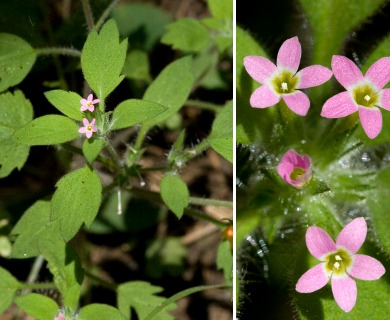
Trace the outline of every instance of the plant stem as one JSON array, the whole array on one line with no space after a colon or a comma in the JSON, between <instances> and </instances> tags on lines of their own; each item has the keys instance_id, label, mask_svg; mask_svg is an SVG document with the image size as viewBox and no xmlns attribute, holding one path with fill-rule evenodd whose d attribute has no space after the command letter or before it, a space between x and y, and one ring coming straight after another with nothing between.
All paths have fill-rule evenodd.
<instances>
[{"instance_id":1,"label":"plant stem","mask_svg":"<svg viewBox=\"0 0 390 320\"><path fill-rule=\"evenodd\" d=\"M199 205L221 206L224 207L233 208L233 203L230 201L216 200L212 199L208 199L196 197L190 197L189 199L189 203Z\"/></svg>"},{"instance_id":2,"label":"plant stem","mask_svg":"<svg viewBox=\"0 0 390 320\"><path fill-rule=\"evenodd\" d=\"M230 224L214 218L208 215L201 211L195 210L196 209L185 208L184 211L184 213L190 216L192 216L203 220L208 221L218 226L222 227L226 227L230 225Z\"/></svg>"},{"instance_id":3,"label":"plant stem","mask_svg":"<svg viewBox=\"0 0 390 320\"><path fill-rule=\"evenodd\" d=\"M44 260L43 256L42 255L38 255L35 260L32 267L30 272L26 281L29 284L31 284L35 282L38 277L40 271L42 267Z\"/></svg>"},{"instance_id":4,"label":"plant stem","mask_svg":"<svg viewBox=\"0 0 390 320\"><path fill-rule=\"evenodd\" d=\"M123 166L120 158L119 158L118 154L109 141L106 144L106 149L110 155L118 169L120 170Z\"/></svg>"},{"instance_id":5,"label":"plant stem","mask_svg":"<svg viewBox=\"0 0 390 320\"><path fill-rule=\"evenodd\" d=\"M20 290L23 290L23 294L25 294L32 290L47 289L55 289L57 288L54 283L20 283L20 287L19 285ZM25 290L26 289L28 290Z\"/></svg>"},{"instance_id":6,"label":"plant stem","mask_svg":"<svg viewBox=\"0 0 390 320\"><path fill-rule=\"evenodd\" d=\"M84 274L89 278L96 283L100 284L101 286L110 290L115 291L117 290L117 284L113 284L106 281L93 274L87 270L84 270Z\"/></svg>"},{"instance_id":7,"label":"plant stem","mask_svg":"<svg viewBox=\"0 0 390 320\"><path fill-rule=\"evenodd\" d=\"M209 141L206 139L204 140L193 148L192 151L194 151L194 156L201 153L210 146Z\"/></svg>"},{"instance_id":8,"label":"plant stem","mask_svg":"<svg viewBox=\"0 0 390 320\"><path fill-rule=\"evenodd\" d=\"M221 111L223 108L223 106L214 104L212 103L202 101L194 100L189 99L189 100L186 101L185 105L198 108L212 111L217 113Z\"/></svg>"},{"instance_id":9,"label":"plant stem","mask_svg":"<svg viewBox=\"0 0 390 320\"><path fill-rule=\"evenodd\" d=\"M96 30L98 31L101 27L109 15L112 10L120 0L113 0L109 6L107 7L98 20L95 25Z\"/></svg>"},{"instance_id":10,"label":"plant stem","mask_svg":"<svg viewBox=\"0 0 390 320\"><path fill-rule=\"evenodd\" d=\"M90 0L81 0L83 8L84 15L87 23L88 31L90 32L94 27L94 22L91 7L89 1Z\"/></svg>"},{"instance_id":11,"label":"plant stem","mask_svg":"<svg viewBox=\"0 0 390 320\"><path fill-rule=\"evenodd\" d=\"M49 48L40 48L36 49L36 53L39 55L62 55L74 57L79 58L81 57L81 51L78 50L73 48L64 48L56 47L53 47Z\"/></svg>"}]
</instances>

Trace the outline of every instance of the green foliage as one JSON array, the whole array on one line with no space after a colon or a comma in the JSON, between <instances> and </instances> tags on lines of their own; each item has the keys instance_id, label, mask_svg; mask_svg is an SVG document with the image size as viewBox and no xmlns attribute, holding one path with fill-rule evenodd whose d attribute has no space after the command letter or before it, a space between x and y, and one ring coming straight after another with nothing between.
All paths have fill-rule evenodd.
<instances>
[{"instance_id":1,"label":"green foliage","mask_svg":"<svg viewBox=\"0 0 390 320\"><path fill-rule=\"evenodd\" d=\"M115 108L114 113L112 117L112 125L111 129L115 130L130 127L139 124L143 123L148 120L150 120L162 113L165 109L163 105L143 100L134 99L130 99L122 102Z\"/></svg>"},{"instance_id":2,"label":"green foliage","mask_svg":"<svg viewBox=\"0 0 390 320\"><path fill-rule=\"evenodd\" d=\"M178 176L174 174L168 173L161 179L160 184L160 188L161 196L164 202L168 207L179 219L182 217L184 210L188 205L189 201L189 192L187 187L183 180Z\"/></svg>"},{"instance_id":3,"label":"green foliage","mask_svg":"<svg viewBox=\"0 0 390 320\"><path fill-rule=\"evenodd\" d=\"M133 49L127 54L124 66L122 72L127 78L137 80L143 80L147 82L151 82L150 67L149 58L146 52L142 50L138 49Z\"/></svg>"},{"instance_id":4,"label":"green foliage","mask_svg":"<svg viewBox=\"0 0 390 320\"><path fill-rule=\"evenodd\" d=\"M16 168L21 169L27 159L29 152L29 147L18 143L10 139L14 132L19 128L25 125L32 120L33 112L30 102L26 99L21 91L15 91L14 94L8 92L0 95L0 146L1 144L0 153L0 178L7 176Z\"/></svg>"},{"instance_id":5,"label":"green foliage","mask_svg":"<svg viewBox=\"0 0 390 320\"><path fill-rule=\"evenodd\" d=\"M213 17L220 19L231 19L233 16L233 1L229 0L208 0L207 3Z\"/></svg>"},{"instance_id":6,"label":"green foliage","mask_svg":"<svg viewBox=\"0 0 390 320\"><path fill-rule=\"evenodd\" d=\"M123 80L124 76L120 75L123 68L126 56L127 46L127 39L120 42L118 29L114 20L110 20L104 24L98 35L98 33L94 30L89 34L82 51L81 60L82 71L91 89L95 92L99 99L103 102L106 98L119 84ZM100 106L105 105L102 102Z\"/></svg>"},{"instance_id":7,"label":"green foliage","mask_svg":"<svg viewBox=\"0 0 390 320\"><path fill-rule=\"evenodd\" d=\"M48 262L48 267L54 278L54 283L61 293L63 298L63 302L66 307L75 312L77 309L81 292L81 285L83 278L83 273L80 262L76 254L64 241L58 233L52 235L51 239L39 239L39 245L41 253Z\"/></svg>"},{"instance_id":8,"label":"green foliage","mask_svg":"<svg viewBox=\"0 0 390 320\"><path fill-rule=\"evenodd\" d=\"M0 33L0 92L7 90L10 87L17 85L24 79L31 69L34 64L36 57L36 52L27 42L15 35L6 33Z\"/></svg>"},{"instance_id":9,"label":"green foliage","mask_svg":"<svg viewBox=\"0 0 390 320\"><path fill-rule=\"evenodd\" d=\"M207 29L202 23L197 20L190 18L182 18L172 23L167 26L167 32L161 40L161 42L168 45L172 45L173 48L185 51L196 52L200 51L206 47L209 44L210 40L209 34Z\"/></svg>"},{"instance_id":10,"label":"green foliage","mask_svg":"<svg viewBox=\"0 0 390 320\"><path fill-rule=\"evenodd\" d=\"M51 209L51 202L39 200L35 203L24 213L22 217L15 226L10 234L17 236L12 249L12 258L28 258L36 256L40 253L38 240L46 239L46 240L50 241L54 234L58 233L59 227L59 221L50 221Z\"/></svg>"},{"instance_id":11,"label":"green foliage","mask_svg":"<svg viewBox=\"0 0 390 320\"><path fill-rule=\"evenodd\" d=\"M88 226L92 223L98 212L101 202L101 196L102 188L100 178L95 171L86 166L86 167L76 170L65 176L56 184L57 189L52 198L52 209L51 220L60 219L61 236L67 241L71 239L76 234L83 223Z\"/></svg>"},{"instance_id":12,"label":"green foliage","mask_svg":"<svg viewBox=\"0 0 390 320\"><path fill-rule=\"evenodd\" d=\"M219 246L218 248L216 261L218 269L223 269L225 278L225 282L228 286L233 284L233 253L229 241L222 241Z\"/></svg>"},{"instance_id":13,"label":"green foliage","mask_svg":"<svg viewBox=\"0 0 390 320\"><path fill-rule=\"evenodd\" d=\"M91 304L86 306L81 309L79 314L78 319L83 320L96 320L97 316L98 315L100 319L121 320L126 320L127 318L117 309L111 306L103 304L99 304L95 303L97 304Z\"/></svg>"},{"instance_id":14,"label":"green foliage","mask_svg":"<svg viewBox=\"0 0 390 320\"><path fill-rule=\"evenodd\" d=\"M217 115L213 123L212 129L209 138L209 142L212 148L229 161L233 163L233 102L231 101L225 105L225 106Z\"/></svg>"},{"instance_id":15,"label":"green foliage","mask_svg":"<svg viewBox=\"0 0 390 320\"><path fill-rule=\"evenodd\" d=\"M5 269L1 267L0 268L0 314L4 312L12 302L15 294L16 292L19 288L19 284L17 280Z\"/></svg>"},{"instance_id":16,"label":"green foliage","mask_svg":"<svg viewBox=\"0 0 390 320\"><path fill-rule=\"evenodd\" d=\"M25 125L16 131L13 136L13 140L18 143L31 146L40 145L47 145L58 144L70 141L76 139L79 135L78 131L79 127L74 121L64 116L58 115L47 115L35 119Z\"/></svg>"},{"instance_id":17,"label":"green foliage","mask_svg":"<svg viewBox=\"0 0 390 320\"><path fill-rule=\"evenodd\" d=\"M103 149L105 144L104 140L92 138L84 140L82 147L83 154L89 163L92 163L100 153L102 149Z\"/></svg>"},{"instance_id":18,"label":"green foliage","mask_svg":"<svg viewBox=\"0 0 390 320\"><path fill-rule=\"evenodd\" d=\"M155 295L162 291L162 287L154 286L147 282L141 281L132 281L120 285L117 290L118 296L117 298L119 310L131 320L130 308L134 308L137 314L139 319L143 319L155 308L165 301L165 298ZM175 319L166 312L162 312L152 319L159 320L171 320ZM166 311L175 309L176 305L173 303L166 307Z\"/></svg>"},{"instance_id":19,"label":"green foliage","mask_svg":"<svg viewBox=\"0 0 390 320\"><path fill-rule=\"evenodd\" d=\"M33 293L29 293L29 294L15 298L15 303L23 310L28 314L36 319L43 320L53 320L57 316L58 312L58 307L55 301L50 298L40 294Z\"/></svg>"},{"instance_id":20,"label":"green foliage","mask_svg":"<svg viewBox=\"0 0 390 320\"><path fill-rule=\"evenodd\" d=\"M82 98L80 95L74 92L69 92L61 90L53 90L44 93L49 102L65 115L75 120L80 121L83 119L83 114L80 110L81 105L80 101Z\"/></svg>"}]
</instances>

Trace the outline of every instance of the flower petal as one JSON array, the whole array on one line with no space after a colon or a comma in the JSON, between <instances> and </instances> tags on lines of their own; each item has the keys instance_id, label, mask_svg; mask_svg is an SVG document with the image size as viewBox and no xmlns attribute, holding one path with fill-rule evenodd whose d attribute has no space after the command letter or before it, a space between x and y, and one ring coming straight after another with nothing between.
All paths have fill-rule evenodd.
<instances>
[{"instance_id":1,"label":"flower petal","mask_svg":"<svg viewBox=\"0 0 390 320\"><path fill-rule=\"evenodd\" d=\"M87 130L85 134L86 134L87 139L89 139L92 135L93 133L91 131Z\"/></svg>"},{"instance_id":2,"label":"flower petal","mask_svg":"<svg viewBox=\"0 0 390 320\"><path fill-rule=\"evenodd\" d=\"M258 82L262 84L264 84L267 79L277 70L277 68L274 63L273 63L269 60L263 57L257 56L248 56L244 58L244 66L246 70L251 77Z\"/></svg>"},{"instance_id":3,"label":"flower petal","mask_svg":"<svg viewBox=\"0 0 390 320\"><path fill-rule=\"evenodd\" d=\"M297 36L289 39L284 42L281 46L278 53L277 58L277 64L278 68L289 68L294 74L298 69L301 58L301 46Z\"/></svg>"},{"instance_id":4,"label":"flower petal","mask_svg":"<svg viewBox=\"0 0 390 320\"><path fill-rule=\"evenodd\" d=\"M80 107L80 111L82 111L82 112L90 108L87 107L89 106L86 106L85 104Z\"/></svg>"},{"instance_id":5,"label":"flower petal","mask_svg":"<svg viewBox=\"0 0 390 320\"><path fill-rule=\"evenodd\" d=\"M93 94L89 94L87 98L88 103L89 102L93 100Z\"/></svg>"},{"instance_id":6,"label":"flower petal","mask_svg":"<svg viewBox=\"0 0 390 320\"><path fill-rule=\"evenodd\" d=\"M365 79L366 78L372 81L372 82L379 90L383 88L390 80L390 57L383 57L377 61L373 64L371 66L367 71L365 75Z\"/></svg>"},{"instance_id":7,"label":"flower petal","mask_svg":"<svg viewBox=\"0 0 390 320\"><path fill-rule=\"evenodd\" d=\"M300 78L300 83L299 81L298 89L302 89L317 86L322 84L329 80L332 76L332 74L333 74L331 70L323 66L319 65L314 65L304 68L297 73L296 76Z\"/></svg>"},{"instance_id":8,"label":"flower petal","mask_svg":"<svg viewBox=\"0 0 390 320\"><path fill-rule=\"evenodd\" d=\"M282 178L284 180L288 183L291 183L291 179L290 176L293 170L294 170L294 166L292 163L286 162L281 162L277 167L277 171L278 173Z\"/></svg>"},{"instance_id":9,"label":"flower petal","mask_svg":"<svg viewBox=\"0 0 390 320\"><path fill-rule=\"evenodd\" d=\"M316 258L320 260L327 254L331 252L336 252L337 250L336 244L334 242L331 238L328 233L321 228L314 226L312 226L307 229L306 236L306 244L310 253Z\"/></svg>"},{"instance_id":10,"label":"flower petal","mask_svg":"<svg viewBox=\"0 0 390 320\"><path fill-rule=\"evenodd\" d=\"M310 269L301 276L296 285L296 291L303 293L310 293L320 289L326 285L329 280L329 277L324 270L323 263L317 265Z\"/></svg>"},{"instance_id":11,"label":"flower petal","mask_svg":"<svg viewBox=\"0 0 390 320\"><path fill-rule=\"evenodd\" d=\"M323 106L321 113L321 116L328 118L337 118L344 117L358 111L358 108L352 100L348 92L344 91L328 99Z\"/></svg>"},{"instance_id":12,"label":"flower petal","mask_svg":"<svg viewBox=\"0 0 390 320\"><path fill-rule=\"evenodd\" d=\"M383 265L376 259L366 255L358 254L354 256L353 263L351 267L348 271L349 274L354 277L363 280L377 280L385 273L385 269Z\"/></svg>"},{"instance_id":13,"label":"flower petal","mask_svg":"<svg viewBox=\"0 0 390 320\"><path fill-rule=\"evenodd\" d=\"M79 128L78 132L81 133L86 133L86 128L84 127L80 127L82 128Z\"/></svg>"},{"instance_id":14,"label":"flower petal","mask_svg":"<svg viewBox=\"0 0 390 320\"><path fill-rule=\"evenodd\" d=\"M379 109L375 107L371 108L360 107L359 110L359 114L360 120L364 130L369 138L372 139L374 138L381 132L382 128L382 117L381 113Z\"/></svg>"},{"instance_id":15,"label":"flower petal","mask_svg":"<svg viewBox=\"0 0 390 320\"><path fill-rule=\"evenodd\" d=\"M380 107L389 111L390 111L390 89L382 89L381 92L381 103Z\"/></svg>"},{"instance_id":16,"label":"flower petal","mask_svg":"<svg viewBox=\"0 0 390 320\"><path fill-rule=\"evenodd\" d=\"M253 92L250 98L250 103L252 107L257 108L266 108L274 105L278 103L280 99L280 97L273 92L267 85L263 85L257 89Z\"/></svg>"},{"instance_id":17,"label":"flower petal","mask_svg":"<svg viewBox=\"0 0 390 320\"><path fill-rule=\"evenodd\" d=\"M90 125L90 124L87 118L83 118L82 123L83 121L84 126L86 126Z\"/></svg>"},{"instance_id":18,"label":"flower petal","mask_svg":"<svg viewBox=\"0 0 390 320\"><path fill-rule=\"evenodd\" d=\"M302 92L298 90L291 94L282 95L283 99L288 107L295 113L299 115L304 116L306 115L310 107L310 102L307 96Z\"/></svg>"},{"instance_id":19,"label":"flower petal","mask_svg":"<svg viewBox=\"0 0 390 320\"><path fill-rule=\"evenodd\" d=\"M83 99L80 100L80 103L83 105L87 104L89 102L87 100L83 98Z\"/></svg>"},{"instance_id":20,"label":"flower petal","mask_svg":"<svg viewBox=\"0 0 390 320\"><path fill-rule=\"evenodd\" d=\"M347 89L352 85L362 80L363 80L363 76L360 70L353 61L343 56L334 55L332 58L332 67L333 73L335 77L342 86Z\"/></svg>"},{"instance_id":21,"label":"flower petal","mask_svg":"<svg viewBox=\"0 0 390 320\"><path fill-rule=\"evenodd\" d=\"M336 246L341 246L345 248L353 254L357 252L360 248L365 240L367 232L367 225L365 220L362 216L353 220L345 226L339 234L336 241Z\"/></svg>"},{"instance_id":22,"label":"flower petal","mask_svg":"<svg viewBox=\"0 0 390 320\"><path fill-rule=\"evenodd\" d=\"M354 306L356 302L357 294L357 289L355 280L348 276L343 277L332 277L331 284L333 295L336 302L343 311L347 312L351 311Z\"/></svg>"}]
</instances>

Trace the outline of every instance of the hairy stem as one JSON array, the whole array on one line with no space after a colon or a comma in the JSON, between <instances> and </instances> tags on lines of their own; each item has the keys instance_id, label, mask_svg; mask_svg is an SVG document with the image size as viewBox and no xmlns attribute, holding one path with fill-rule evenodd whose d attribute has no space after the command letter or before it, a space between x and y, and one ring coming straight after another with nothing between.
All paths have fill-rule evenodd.
<instances>
[{"instance_id":1,"label":"hairy stem","mask_svg":"<svg viewBox=\"0 0 390 320\"><path fill-rule=\"evenodd\" d=\"M120 0L113 0L109 6L107 7L98 20L95 25L96 30L99 30L104 23L107 18L112 10Z\"/></svg>"},{"instance_id":2,"label":"hairy stem","mask_svg":"<svg viewBox=\"0 0 390 320\"><path fill-rule=\"evenodd\" d=\"M212 111L217 113L223 109L223 106L207 102L195 100L193 100L190 99L186 101L185 105L198 108Z\"/></svg>"},{"instance_id":3,"label":"hairy stem","mask_svg":"<svg viewBox=\"0 0 390 320\"><path fill-rule=\"evenodd\" d=\"M218 200L212 199L208 199L196 197L190 197L189 199L189 203L197 205L201 205L220 206L229 208L233 208L233 203L230 201Z\"/></svg>"},{"instance_id":4,"label":"hairy stem","mask_svg":"<svg viewBox=\"0 0 390 320\"><path fill-rule=\"evenodd\" d=\"M79 58L81 57L81 51L78 50L73 48L66 48L56 47L53 47L49 48L40 48L36 49L37 56L38 55L62 55L74 57Z\"/></svg>"},{"instance_id":5,"label":"hairy stem","mask_svg":"<svg viewBox=\"0 0 390 320\"><path fill-rule=\"evenodd\" d=\"M89 1L90 0L81 0L84 14L87 24L88 29L89 33L94 27L94 21L91 8Z\"/></svg>"},{"instance_id":6,"label":"hairy stem","mask_svg":"<svg viewBox=\"0 0 390 320\"><path fill-rule=\"evenodd\" d=\"M49 283L20 283L19 288L21 290L23 290L23 294L25 294L32 290L47 289L55 289L57 288L54 283L47 282Z\"/></svg>"}]
</instances>

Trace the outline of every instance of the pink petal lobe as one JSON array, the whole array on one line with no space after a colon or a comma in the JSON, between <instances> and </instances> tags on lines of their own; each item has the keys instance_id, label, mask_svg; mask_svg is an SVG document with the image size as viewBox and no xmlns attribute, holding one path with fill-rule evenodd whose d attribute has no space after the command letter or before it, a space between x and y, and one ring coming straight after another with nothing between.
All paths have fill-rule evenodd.
<instances>
[{"instance_id":1,"label":"pink petal lobe","mask_svg":"<svg viewBox=\"0 0 390 320\"><path fill-rule=\"evenodd\" d=\"M78 132L81 133L86 133L86 128L84 127L80 127L82 128L79 128Z\"/></svg>"},{"instance_id":2,"label":"pink petal lobe","mask_svg":"<svg viewBox=\"0 0 390 320\"><path fill-rule=\"evenodd\" d=\"M323 66L319 65L315 65L304 68L298 72L296 76L300 78L300 83L299 81L298 89L302 89L317 86L322 84L329 80L332 76L332 74L333 74L331 70Z\"/></svg>"},{"instance_id":3,"label":"pink petal lobe","mask_svg":"<svg viewBox=\"0 0 390 320\"><path fill-rule=\"evenodd\" d=\"M274 63L273 63L269 60L263 57L257 56L248 56L244 58L244 66L246 70L251 77L258 82L262 84L277 70L277 68Z\"/></svg>"},{"instance_id":4,"label":"pink petal lobe","mask_svg":"<svg viewBox=\"0 0 390 320\"><path fill-rule=\"evenodd\" d=\"M88 102L92 101L93 97L93 94L89 94L87 98L87 100Z\"/></svg>"},{"instance_id":5,"label":"pink petal lobe","mask_svg":"<svg viewBox=\"0 0 390 320\"><path fill-rule=\"evenodd\" d=\"M94 99L92 102L92 104L95 104L100 102L100 99Z\"/></svg>"},{"instance_id":6,"label":"pink petal lobe","mask_svg":"<svg viewBox=\"0 0 390 320\"><path fill-rule=\"evenodd\" d=\"M382 117L381 113L379 109L375 107L371 108L360 107L359 110L359 114L360 120L364 130L369 138L373 139L381 132L382 128Z\"/></svg>"},{"instance_id":7,"label":"pink petal lobe","mask_svg":"<svg viewBox=\"0 0 390 320\"><path fill-rule=\"evenodd\" d=\"M336 241L336 246L341 246L347 249L353 254L357 252L360 248L365 240L367 232L367 225L365 220L362 216L353 220L345 226L339 234Z\"/></svg>"},{"instance_id":8,"label":"pink petal lobe","mask_svg":"<svg viewBox=\"0 0 390 320\"><path fill-rule=\"evenodd\" d=\"M80 111L84 111L88 109L89 108L85 105L82 105L80 109Z\"/></svg>"},{"instance_id":9,"label":"pink petal lobe","mask_svg":"<svg viewBox=\"0 0 390 320\"><path fill-rule=\"evenodd\" d=\"M344 91L328 99L323 106L321 113L321 116L328 118L338 118L347 116L359 110L358 108L352 100L348 92Z\"/></svg>"},{"instance_id":10,"label":"pink petal lobe","mask_svg":"<svg viewBox=\"0 0 390 320\"><path fill-rule=\"evenodd\" d=\"M334 298L336 302L343 311L347 312L351 311L354 306L356 302L357 294L357 289L355 280L348 276L343 277L336 277L332 278L331 285Z\"/></svg>"},{"instance_id":11,"label":"pink petal lobe","mask_svg":"<svg viewBox=\"0 0 390 320\"><path fill-rule=\"evenodd\" d=\"M277 58L277 64L278 68L289 68L294 74L298 69L301 58L301 46L297 36L289 39L284 42L281 46L278 53Z\"/></svg>"},{"instance_id":12,"label":"pink petal lobe","mask_svg":"<svg viewBox=\"0 0 390 320\"><path fill-rule=\"evenodd\" d=\"M389 111L390 111L390 89L382 89L381 92L382 94L381 99L381 103L380 107Z\"/></svg>"},{"instance_id":13,"label":"pink petal lobe","mask_svg":"<svg viewBox=\"0 0 390 320\"><path fill-rule=\"evenodd\" d=\"M332 69L335 77L342 86L347 89L352 85L358 82L364 78L360 70L353 61L343 56L334 55L332 58Z\"/></svg>"},{"instance_id":14,"label":"pink petal lobe","mask_svg":"<svg viewBox=\"0 0 390 320\"><path fill-rule=\"evenodd\" d=\"M280 97L273 92L267 85L263 85L255 90L252 94L250 98L250 105L255 108L266 108L274 105L278 103L280 99Z\"/></svg>"},{"instance_id":15,"label":"pink petal lobe","mask_svg":"<svg viewBox=\"0 0 390 320\"><path fill-rule=\"evenodd\" d=\"M87 104L89 102L87 100L83 98L83 99L80 100L80 103L83 105Z\"/></svg>"},{"instance_id":16,"label":"pink petal lobe","mask_svg":"<svg viewBox=\"0 0 390 320\"><path fill-rule=\"evenodd\" d=\"M383 57L377 61L373 64L371 66L367 71L365 75L365 78L371 80L372 82L379 90L383 88L390 80L390 57Z\"/></svg>"},{"instance_id":17,"label":"pink petal lobe","mask_svg":"<svg viewBox=\"0 0 390 320\"><path fill-rule=\"evenodd\" d=\"M277 167L277 171L282 178L284 180L289 183L291 183L291 179L290 176L293 170L294 170L294 166L292 163L286 162L282 163L282 161Z\"/></svg>"},{"instance_id":18,"label":"pink petal lobe","mask_svg":"<svg viewBox=\"0 0 390 320\"><path fill-rule=\"evenodd\" d=\"M376 259L366 255L358 254L354 256L353 263L351 267L348 271L350 275L358 279L365 280L377 280L385 273L385 269L383 265Z\"/></svg>"},{"instance_id":19,"label":"pink petal lobe","mask_svg":"<svg viewBox=\"0 0 390 320\"><path fill-rule=\"evenodd\" d=\"M298 90L291 94L289 94L283 95L283 99L288 107L295 113L299 115L304 116L306 115L310 107L310 102L307 96L302 92Z\"/></svg>"},{"instance_id":20,"label":"pink petal lobe","mask_svg":"<svg viewBox=\"0 0 390 320\"><path fill-rule=\"evenodd\" d=\"M94 117L90 123L91 126L95 126L94 125L96 121L96 120Z\"/></svg>"},{"instance_id":21,"label":"pink petal lobe","mask_svg":"<svg viewBox=\"0 0 390 320\"><path fill-rule=\"evenodd\" d=\"M316 258L320 260L327 254L331 252L336 252L337 250L336 244L334 242L327 232L320 228L315 226L312 226L307 229L306 236L306 244L310 253Z\"/></svg>"},{"instance_id":22,"label":"pink petal lobe","mask_svg":"<svg viewBox=\"0 0 390 320\"><path fill-rule=\"evenodd\" d=\"M329 276L325 273L323 266L323 264L319 264L310 269L301 276L296 285L296 291L302 293L310 293L318 290L325 286L329 280Z\"/></svg>"},{"instance_id":23,"label":"pink petal lobe","mask_svg":"<svg viewBox=\"0 0 390 320\"><path fill-rule=\"evenodd\" d=\"M85 133L87 138L89 139L92 135L92 132L90 131L86 131L86 133Z\"/></svg>"},{"instance_id":24,"label":"pink petal lobe","mask_svg":"<svg viewBox=\"0 0 390 320\"><path fill-rule=\"evenodd\" d=\"M87 118L83 118L83 122L84 126L88 126L89 124L89 122Z\"/></svg>"}]
</instances>

